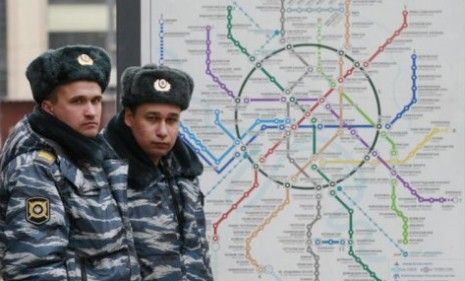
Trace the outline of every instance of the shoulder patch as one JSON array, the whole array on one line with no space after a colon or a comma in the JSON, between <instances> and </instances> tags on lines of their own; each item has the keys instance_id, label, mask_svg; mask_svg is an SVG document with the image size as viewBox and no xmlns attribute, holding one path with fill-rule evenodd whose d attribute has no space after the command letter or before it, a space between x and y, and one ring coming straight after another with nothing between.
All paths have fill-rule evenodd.
<instances>
[{"instance_id":1,"label":"shoulder patch","mask_svg":"<svg viewBox=\"0 0 465 281\"><path fill-rule=\"evenodd\" d=\"M50 215L49 212L50 207L49 205L49 201L47 198L39 197L31 197L26 200L26 220L31 223L37 225L39 225L44 223L49 220Z\"/></svg>"},{"instance_id":2,"label":"shoulder patch","mask_svg":"<svg viewBox=\"0 0 465 281\"><path fill-rule=\"evenodd\" d=\"M51 153L47 151L43 150L42 150L38 152L37 157L36 159L41 160L41 161L46 163L50 165L51 164L55 161L56 157Z\"/></svg>"}]
</instances>

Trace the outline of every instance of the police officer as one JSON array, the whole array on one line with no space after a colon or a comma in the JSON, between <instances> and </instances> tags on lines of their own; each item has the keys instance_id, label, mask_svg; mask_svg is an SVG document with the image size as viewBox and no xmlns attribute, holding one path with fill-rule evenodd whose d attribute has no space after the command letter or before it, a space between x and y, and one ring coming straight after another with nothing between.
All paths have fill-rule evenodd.
<instances>
[{"instance_id":1,"label":"police officer","mask_svg":"<svg viewBox=\"0 0 465 281\"><path fill-rule=\"evenodd\" d=\"M105 138L122 158L128 160L129 164L128 196L129 214L134 233L135 244L143 280L177 281L182 280L213 280L208 253L208 242L206 238L205 218L203 208L203 195L200 190L197 177L202 173L203 167L196 155L178 136L181 112L188 107L193 89L193 81L189 75L179 70L162 66L148 65L142 67L128 67L122 75L122 102L124 109L110 121L103 134Z\"/></svg>"},{"instance_id":2,"label":"police officer","mask_svg":"<svg viewBox=\"0 0 465 281\"><path fill-rule=\"evenodd\" d=\"M26 71L36 105L34 112L20 121L9 136L4 146L0 160L0 260L1 274L5 280L35 280L39 281L86 280L132 280L140 280L140 272L135 254L133 240L127 210L125 190L128 169L111 151L97 134L100 125L102 93L107 88L111 67L110 58L106 52L98 47L75 45L47 51L31 62Z\"/></svg>"}]
</instances>

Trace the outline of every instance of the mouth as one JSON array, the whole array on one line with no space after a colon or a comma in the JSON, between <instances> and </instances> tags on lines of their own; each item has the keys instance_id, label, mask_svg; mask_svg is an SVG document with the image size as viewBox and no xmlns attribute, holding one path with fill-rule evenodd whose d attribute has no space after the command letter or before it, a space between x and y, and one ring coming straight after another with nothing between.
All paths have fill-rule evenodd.
<instances>
[{"instance_id":1,"label":"mouth","mask_svg":"<svg viewBox=\"0 0 465 281\"><path fill-rule=\"evenodd\" d=\"M89 128L89 127L91 128L98 127L98 123L96 122L86 122L88 123L83 123L82 126L85 127Z\"/></svg>"},{"instance_id":2,"label":"mouth","mask_svg":"<svg viewBox=\"0 0 465 281\"><path fill-rule=\"evenodd\" d=\"M167 143L159 142L154 142L152 143L154 147L159 148L166 149L164 148L168 148L171 146Z\"/></svg>"}]
</instances>

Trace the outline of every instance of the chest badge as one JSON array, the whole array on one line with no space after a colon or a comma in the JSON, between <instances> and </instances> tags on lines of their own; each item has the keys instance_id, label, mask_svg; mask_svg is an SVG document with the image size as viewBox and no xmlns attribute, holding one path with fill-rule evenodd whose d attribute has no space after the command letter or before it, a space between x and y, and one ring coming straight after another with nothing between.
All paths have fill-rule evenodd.
<instances>
[{"instance_id":1,"label":"chest badge","mask_svg":"<svg viewBox=\"0 0 465 281\"><path fill-rule=\"evenodd\" d=\"M31 223L37 225L43 224L44 223L49 220L50 215L49 212L49 200L45 198L41 197L31 197L33 198L28 198L26 201L26 220Z\"/></svg>"}]
</instances>

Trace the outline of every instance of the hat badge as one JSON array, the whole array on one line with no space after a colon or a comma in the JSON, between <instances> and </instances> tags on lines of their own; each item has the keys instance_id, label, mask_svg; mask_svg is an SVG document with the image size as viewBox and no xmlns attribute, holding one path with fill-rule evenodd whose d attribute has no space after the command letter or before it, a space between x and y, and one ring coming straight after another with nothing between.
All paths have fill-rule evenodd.
<instances>
[{"instance_id":1,"label":"hat badge","mask_svg":"<svg viewBox=\"0 0 465 281\"><path fill-rule=\"evenodd\" d=\"M80 54L82 55L79 55L77 59L79 64L82 65L93 65L93 63L94 63L92 59L89 55L85 54Z\"/></svg>"},{"instance_id":2,"label":"hat badge","mask_svg":"<svg viewBox=\"0 0 465 281\"><path fill-rule=\"evenodd\" d=\"M171 88L171 84L167 81L164 79L157 79L156 81L155 79L154 86L155 90L161 92L169 92Z\"/></svg>"}]
</instances>

